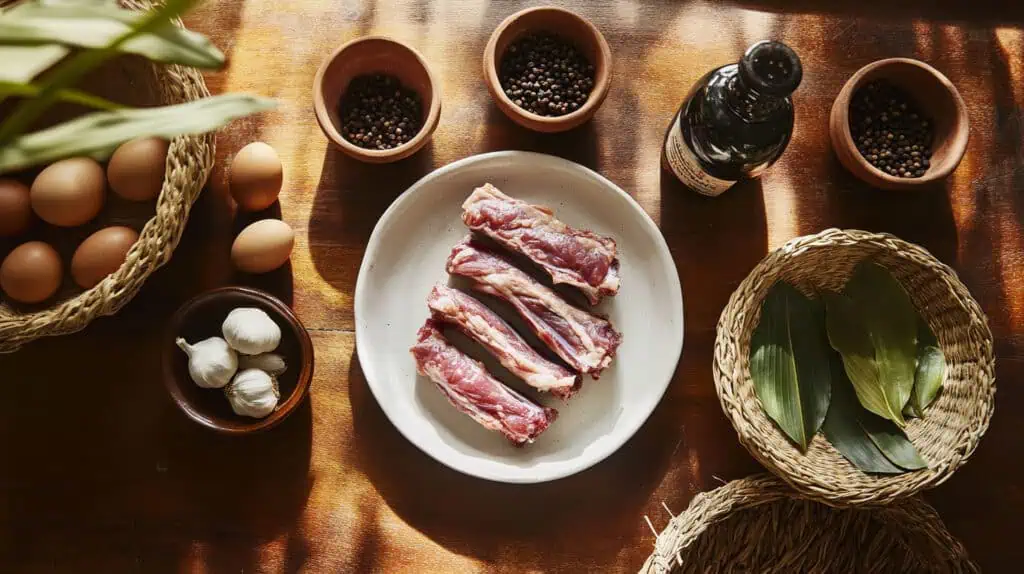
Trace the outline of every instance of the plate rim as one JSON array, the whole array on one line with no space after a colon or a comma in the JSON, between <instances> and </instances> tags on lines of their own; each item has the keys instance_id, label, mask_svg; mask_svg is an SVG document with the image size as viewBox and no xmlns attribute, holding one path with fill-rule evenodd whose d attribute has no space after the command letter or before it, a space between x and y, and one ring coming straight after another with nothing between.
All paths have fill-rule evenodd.
<instances>
[{"instance_id":1,"label":"plate rim","mask_svg":"<svg viewBox=\"0 0 1024 574\"><path fill-rule=\"evenodd\" d=\"M678 270L662 231L642 206L619 186L604 176L588 167L558 156L527 151L505 150L471 155L435 169L425 174L394 199L377 221L366 245L357 275L353 299L354 332L356 353L360 368L372 395L390 423L408 442L432 459L451 469L463 474L495 482L514 484L536 484L554 481L580 473L603 461L622 448L649 419L664 397L678 368L685 342L685 306ZM641 220L657 239L654 245L659 254L666 259L674 272L669 275L668 288L679 303L679 344L673 360L674 366L670 375L657 391L658 395L651 409L617 439L610 441L608 445L576 464L560 470L535 477L509 477L477 469L471 469L445 459L427 449L397 423L378 393L374 368L367 368L365 344L360 334L364 330L360 321L360 302L364 300L365 280L370 264L370 254L377 252L387 223L410 198L429 182L470 165L502 158L525 159L576 169L604 184L604 186L624 198L642 215Z\"/></svg>"}]
</instances>

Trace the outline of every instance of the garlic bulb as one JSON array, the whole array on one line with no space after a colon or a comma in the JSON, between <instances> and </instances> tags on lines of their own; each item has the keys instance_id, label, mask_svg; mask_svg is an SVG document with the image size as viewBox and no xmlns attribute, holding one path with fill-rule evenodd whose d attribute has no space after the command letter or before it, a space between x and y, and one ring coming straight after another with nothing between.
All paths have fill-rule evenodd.
<instances>
[{"instance_id":1,"label":"garlic bulb","mask_svg":"<svg viewBox=\"0 0 1024 574\"><path fill-rule=\"evenodd\" d=\"M263 353L258 355L243 355L239 357L239 368L244 369L256 368L265 372L274 377L281 375L286 371L286 363L281 355L274 353Z\"/></svg>"},{"instance_id":2,"label":"garlic bulb","mask_svg":"<svg viewBox=\"0 0 1024 574\"><path fill-rule=\"evenodd\" d=\"M274 411L277 406L280 396L277 381L265 372L256 368L241 370L225 389L225 394L234 412L239 415L257 418L264 418Z\"/></svg>"},{"instance_id":3,"label":"garlic bulb","mask_svg":"<svg viewBox=\"0 0 1024 574\"><path fill-rule=\"evenodd\" d=\"M281 329L263 310L255 308L236 308L229 313L222 326L222 332L229 345L239 352L248 355L255 355L272 351L277 348L281 338Z\"/></svg>"},{"instance_id":4,"label":"garlic bulb","mask_svg":"<svg viewBox=\"0 0 1024 574\"><path fill-rule=\"evenodd\" d=\"M184 338L177 338L176 343L189 357L189 372L192 379L198 386L205 388L220 388L225 386L235 374L238 367L238 360L236 352L231 348L225 340L218 337L211 337L190 346Z\"/></svg>"}]
</instances>

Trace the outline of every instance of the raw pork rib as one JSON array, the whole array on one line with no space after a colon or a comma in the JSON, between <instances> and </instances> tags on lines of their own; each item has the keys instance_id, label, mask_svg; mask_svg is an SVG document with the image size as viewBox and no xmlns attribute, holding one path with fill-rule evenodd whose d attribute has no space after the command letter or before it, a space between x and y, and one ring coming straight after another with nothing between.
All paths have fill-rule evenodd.
<instances>
[{"instance_id":1,"label":"raw pork rib","mask_svg":"<svg viewBox=\"0 0 1024 574\"><path fill-rule=\"evenodd\" d=\"M546 359L539 354L500 317L474 298L457 290L441 285L435 285L427 299L427 304L436 320L453 325L489 351L509 371L536 389L549 392L563 399L570 397L578 388L581 382L581 376L560 365Z\"/></svg>"},{"instance_id":2,"label":"raw pork rib","mask_svg":"<svg viewBox=\"0 0 1024 574\"><path fill-rule=\"evenodd\" d=\"M603 296L616 294L620 283L616 244L614 239L571 227L557 219L549 208L532 205L506 195L490 184L475 189L463 205L463 221L471 229L493 239L509 250L524 255L545 270L554 282L572 285L580 289L592 304L597 304Z\"/></svg>"},{"instance_id":3,"label":"raw pork rib","mask_svg":"<svg viewBox=\"0 0 1024 574\"><path fill-rule=\"evenodd\" d=\"M611 361L621 340L621 335L605 320L570 305L553 291L515 267L504 258L476 244L468 237L453 248L447 263L448 273L472 279L476 290L502 298L512 305L543 342L577 371L597 377Z\"/></svg>"},{"instance_id":4,"label":"raw pork rib","mask_svg":"<svg viewBox=\"0 0 1024 574\"><path fill-rule=\"evenodd\" d=\"M486 428L500 432L516 445L520 445L531 442L546 429L557 416L557 410L537 405L492 377L483 366L454 347L444 338L433 320L429 319L418 333L418 342L410 350L415 359L419 373L430 378L455 407L475 420Z\"/></svg>"}]
</instances>

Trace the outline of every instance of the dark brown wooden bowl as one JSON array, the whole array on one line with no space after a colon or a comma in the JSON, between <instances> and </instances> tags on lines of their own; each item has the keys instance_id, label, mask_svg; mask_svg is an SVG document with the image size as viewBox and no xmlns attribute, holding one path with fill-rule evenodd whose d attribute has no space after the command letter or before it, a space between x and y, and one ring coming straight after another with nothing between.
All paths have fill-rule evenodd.
<instances>
[{"instance_id":1,"label":"dark brown wooden bowl","mask_svg":"<svg viewBox=\"0 0 1024 574\"><path fill-rule=\"evenodd\" d=\"M295 410L307 394L314 370L314 352L308 332L288 306L268 293L246 287L224 287L202 293L181 306L172 317L163 341L163 376L165 385L178 407L193 420L214 430L229 434L245 434L269 429L277 425ZM190 344L214 336L222 336L221 326L229 311L239 307L255 307L264 310L281 327L282 337L276 353L282 355L287 365L287 371L278 378L281 398L277 409L267 417L259 419L235 415L222 389L205 389L195 384L189 375L187 355L175 345L175 339L183 336Z\"/></svg>"},{"instance_id":2,"label":"dark brown wooden bowl","mask_svg":"<svg viewBox=\"0 0 1024 574\"><path fill-rule=\"evenodd\" d=\"M383 36L370 36L353 40L341 46L326 58L316 73L313 88L314 111L319 125L329 141L349 156L368 163L388 163L408 157L426 145L439 122L441 107L440 87L424 58L418 51L398 41ZM415 137L404 144L389 150L368 150L352 144L343 137L340 130L339 109L341 99L353 78L362 75L379 73L393 75L404 86L420 95L423 110L422 127Z\"/></svg>"},{"instance_id":3,"label":"dark brown wooden bowl","mask_svg":"<svg viewBox=\"0 0 1024 574\"><path fill-rule=\"evenodd\" d=\"M607 96L610 85L612 58L609 46L601 32L588 20L568 10L548 6L528 8L509 16L493 32L485 48L483 59L484 74L489 92L501 111L519 125L535 131L547 133L560 132L575 128L592 118ZM509 45L523 35L541 31L553 33L570 40L595 68L594 86L587 101L578 109L566 115L550 117L535 114L516 105L503 91L498 72L502 58Z\"/></svg>"},{"instance_id":4,"label":"dark brown wooden bowl","mask_svg":"<svg viewBox=\"0 0 1024 574\"><path fill-rule=\"evenodd\" d=\"M877 61L863 67L848 80L836 98L831 109L829 130L833 148L839 160L853 175L874 187L890 190L908 190L930 185L946 178L958 166L966 151L969 135L969 121L964 101L956 88L945 75L926 63L906 58L892 58ZM915 178L901 178L885 173L869 163L856 148L849 126L849 110L850 100L859 88L867 83L879 79L885 79L910 94L933 123L934 137L930 166L923 176Z\"/></svg>"}]
</instances>

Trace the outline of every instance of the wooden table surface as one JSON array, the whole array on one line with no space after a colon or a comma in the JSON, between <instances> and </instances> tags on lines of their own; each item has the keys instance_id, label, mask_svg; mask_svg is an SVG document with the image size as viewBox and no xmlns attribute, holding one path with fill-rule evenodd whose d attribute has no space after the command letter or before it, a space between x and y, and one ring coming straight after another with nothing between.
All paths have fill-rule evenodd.
<instances>
[{"instance_id":1,"label":"wooden table surface","mask_svg":"<svg viewBox=\"0 0 1024 574\"><path fill-rule=\"evenodd\" d=\"M711 368L715 323L730 293L765 253L794 237L834 226L886 231L922 245L956 269L988 315L996 341L998 387L996 416L972 460L945 484L925 495L985 571L1018 571L1024 547L1017 539L1024 514L1024 389L1024 188L1022 144L1024 91L1024 11L997 0L654 2L602 0L559 2L589 17L606 35L615 58L611 94L592 122L566 135L530 134L504 118L488 98L479 68L488 33L507 15L532 2L461 0L241 0L206 3L186 19L189 26L212 37L230 58L229 68L207 77L212 91L248 91L278 98L279 110L233 124L218 137L218 168L197 204L175 257L118 316L97 321L83 333L35 343L0 361L0 572L62 572L407 572L630 571L638 568L653 548L645 514L659 526L696 494L760 469L739 444L715 397ZM560 155L597 170L628 191L659 224L672 250L683 286L687 318L685 349L668 393L638 434L609 459L576 476L540 486L508 486L463 476L431 460L399 435L373 399L354 353L352 298L358 266L374 223L396 196L432 169L478 152L521 148ZM264 286L290 302L311 332L317 355L311 401L272 433L240 439L218 436L188 421L173 405L160 382L160 333L168 317L187 297L232 282ZM847 77L874 58L911 55L934 64L959 87L968 105L972 131L967 157L943 190L903 194L871 191L844 173L829 148L826 126L830 103ZM780 38L800 53L806 74L795 98L797 121L794 138L783 159L757 183L742 185L715 199L701 198L660 173L659 156L664 129L690 85L711 67L735 61L746 46L762 38ZM311 81L318 64L336 45L365 34L389 34L421 49L443 84L444 110L431 146L400 164L374 167L353 162L327 146L311 111ZM224 184L224 167L235 150L257 139L278 149L287 174L278 212L298 233L290 268L255 279L234 276L226 260L232 235L250 217L236 216Z\"/></svg>"}]
</instances>

